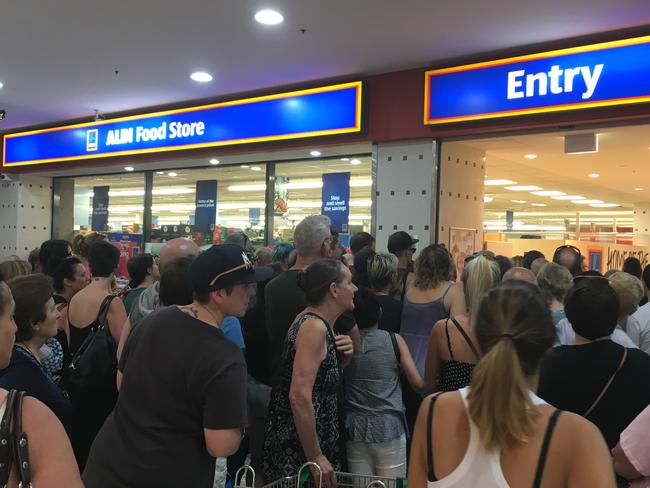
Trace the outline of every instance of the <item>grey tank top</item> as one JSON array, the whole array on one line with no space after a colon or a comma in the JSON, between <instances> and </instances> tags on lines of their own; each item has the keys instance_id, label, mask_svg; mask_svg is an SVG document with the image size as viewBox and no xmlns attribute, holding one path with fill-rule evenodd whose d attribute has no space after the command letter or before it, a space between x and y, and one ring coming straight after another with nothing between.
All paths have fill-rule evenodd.
<instances>
[{"instance_id":1,"label":"grey tank top","mask_svg":"<svg viewBox=\"0 0 650 488\"><path fill-rule=\"evenodd\" d=\"M386 442L397 438L406 433L406 424L400 379L400 372L389 332L372 328L371 330L361 330L362 347L360 353L355 353L350 363L344 370L346 394L346 427L350 440L373 443Z\"/></svg>"}]
</instances>

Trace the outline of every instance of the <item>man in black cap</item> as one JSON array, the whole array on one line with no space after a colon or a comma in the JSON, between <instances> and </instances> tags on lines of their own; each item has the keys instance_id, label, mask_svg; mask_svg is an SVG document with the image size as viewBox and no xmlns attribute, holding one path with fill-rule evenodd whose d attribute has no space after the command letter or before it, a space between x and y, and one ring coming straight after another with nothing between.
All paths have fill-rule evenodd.
<instances>
[{"instance_id":1,"label":"man in black cap","mask_svg":"<svg viewBox=\"0 0 650 488\"><path fill-rule=\"evenodd\" d=\"M105 423L93 444L83 477L86 486L90 488L115 488L145 485L150 486L212 486L214 475L214 458L230 456L238 449L247 419L246 397L247 375L244 358L239 348L225 337L219 326L225 316L243 316L255 291L251 284L269 279L273 271L269 268L255 267L240 246L225 244L205 250L191 265L188 285L194 290L194 301L189 305L164 307L153 312L134 330L124 348L119 364L118 383L120 394L116 407Z\"/></svg>"},{"instance_id":2,"label":"man in black cap","mask_svg":"<svg viewBox=\"0 0 650 488\"><path fill-rule=\"evenodd\" d=\"M408 276L413 270L413 255L416 251L415 244L420 241L404 231L398 231L389 236L387 248L390 253L395 255L398 259L398 266L399 292L403 299L406 289L406 285L408 281Z\"/></svg>"}]
</instances>

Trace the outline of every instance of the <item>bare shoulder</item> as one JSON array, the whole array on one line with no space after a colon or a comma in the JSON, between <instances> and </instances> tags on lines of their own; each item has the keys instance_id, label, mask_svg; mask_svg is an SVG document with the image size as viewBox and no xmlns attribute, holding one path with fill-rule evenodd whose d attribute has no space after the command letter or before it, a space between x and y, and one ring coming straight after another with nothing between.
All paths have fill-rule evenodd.
<instances>
[{"instance_id":1,"label":"bare shoulder","mask_svg":"<svg viewBox=\"0 0 650 488\"><path fill-rule=\"evenodd\" d=\"M315 317L310 317L305 319L302 323L298 332L298 336L303 336L309 334L310 336L321 337L325 337L327 330L327 326L322 320Z\"/></svg>"},{"instance_id":2,"label":"bare shoulder","mask_svg":"<svg viewBox=\"0 0 650 488\"><path fill-rule=\"evenodd\" d=\"M40 431L44 429L62 427L59 421L52 411L47 406L37 399L30 396L25 396L23 406L23 421L26 430Z\"/></svg>"},{"instance_id":3,"label":"bare shoulder","mask_svg":"<svg viewBox=\"0 0 650 488\"><path fill-rule=\"evenodd\" d=\"M444 332L444 327L448 320L447 318L443 318L434 323L434 324L431 330L430 336L433 337L437 337L442 333Z\"/></svg>"}]
</instances>

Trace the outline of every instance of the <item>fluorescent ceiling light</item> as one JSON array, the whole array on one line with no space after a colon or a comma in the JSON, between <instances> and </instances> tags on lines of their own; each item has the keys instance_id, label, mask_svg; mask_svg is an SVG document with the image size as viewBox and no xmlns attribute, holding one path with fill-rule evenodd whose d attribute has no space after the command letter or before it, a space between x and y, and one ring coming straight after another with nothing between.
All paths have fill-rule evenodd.
<instances>
[{"instance_id":1,"label":"fluorescent ceiling light","mask_svg":"<svg viewBox=\"0 0 650 488\"><path fill-rule=\"evenodd\" d=\"M511 191L533 191L542 190L542 188L537 186L531 185L522 185L518 186L509 186L504 188Z\"/></svg>"},{"instance_id":2,"label":"fluorescent ceiling light","mask_svg":"<svg viewBox=\"0 0 650 488\"><path fill-rule=\"evenodd\" d=\"M257 12L254 17L257 22L266 25L277 25L283 22L284 18L282 14L274 10L270 9L265 9Z\"/></svg>"},{"instance_id":3,"label":"fluorescent ceiling light","mask_svg":"<svg viewBox=\"0 0 650 488\"><path fill-rule=\"evenodd\" d=\"M124 167L124 170L128 172L132 172L134 171L134 167L130 166L126 166L128 167Z\"/></svg>"},{"instance_id":4,"label":"fluorescent ceiling light","mask_svg":"<svg viewBox=\"0 0 650 488\"><path fill-rule=\"evenodd\" d=\"M579 204L584 204L589 205L596 204L600 204L605 203L601 200L588 199L585 199L581 200L575 200L570 203Z\"/></svg>"},{"instance_id":5,"label":"fluorescent ceiling light","mask_svg":"<svg viewBox=\"0 0 650 488\"><path fill-rule=\"evenodd\" d=\"M569 201L576 200L583 200L586 198L578 195L560 195L562 196L557 196L551 197L555 200L565 200Z\"/></svg>"},{"instance_id":6,"label":"fluorescent ceiling light","mask_svg":"<svg viewBox=\"0 0 650 488\"><path fill-rule=\"evenodd\" d=\"M210 164L215 165L217 165L221 162L217 159L211 159L209 160Z\"/></svg>"},{"instance_id":7,"label":"fluorescent ceiling light","mask_svg":"<svg viewBox=\"0 0 650 488\"><path fill-rule=\"evenodd\" d=\"M636 191L643 191L644 189L640 187L637 187L633 189Z\"/></svg>"},{"instance_id":8,"label":"fluorescent ceiling light","mask_svg":"<svg viewBox=\"0 0 650 488\"><path fill-rule=\"evenodd\" d=\"M351 158L343 157L345 158L341 158L341 161L349 161L350 159Z\"/></svg>"},{"instance_id":9,"label":"fluorescent ceiling light","mask_svg":"<svg viewBox=\"0 0 650 488\"><path fill-rule=\"evenodd\" d=\"M171 177L175 177L179 175L175 172L168 172L167 175Z\"/></svg>"},{"instance_id":10,"label":"fluorescent ceiling light","mask_svg":"<svg viewBox=\"0 0 650 488\"><path fill-rule=\"evenodd\" d=\"M547 205L543 203L531 203L532 206L539 207L546 207Z\"/></svg>"},{"instance_id":11,"label":"fluorescent ceiling light","mask_svg":"<svg viewBox=\"0 0 650 488\"><path fill-rule=\"evenodd\" d=\"M611 203L596 203L594 204L590 204L591 207L602 208L609 208L620 207L620 205L619 204Z\"/></svg>"},{"instance_id":12,"label":"fluorescent ceiling light","mask_svg":"<svg viewBox=\"0 0 650 488\"><path fill-rule=\"evenodd\" d=\"M243 164L239 166L241 167L239 168L247 169L251 166Z\"/></svg>"},{"instance_id":13,"label":"fluorescent ceiling light","mask_svg":"<svg viewBox=\"0 0 650 488\"><path fill-rule=\"evenodd\" d=\"M157 171L156 174L160 175L164 175L165 174L164 171Z\"/></svg>"},{"instance_id":14,"label":"fluorescent ceiling light","mask_svg":"<svg viewBox=\"0 0 650 488\"><path fill-rule=\"evenodd\" d=\"M511 200L511 202L520 204L527 203L527 201L525 200Z\"/></svg>"},{"instance_id":15,"label":"fluorescent ceiling light","mask_svg":"<svg viewBox=\"0 0 650 488\"><path fill-rule=\"evenodd\" d=\"M488 203L493 201L494 199L493 197L489 196L484 196L484 200L483 198L484 203Z\"/></svg>"},{"instance_id":16,"label":"fluorescent ceiling light","mask_svg":"<svg viewBox=\"0 0 650 488\"><path fill-rule=\"evenodd\" d=\"M548 190L545 190L541 191L536 191L530 192L533 194L539 196L547 196L551 197L558 196L562 196L566 195L564 192Z\"/></svg>"},{"instance_id":17,"label":"fluorescent ceiling light","mask_svg":"<svg viewBox=\"0 0 650 488\"><path fill-rule=\"evenodd\" d=\"M253 171L261 171L261 167L259 166L252 166L250 169Z\"/></svg>"},{"instance_id":18,"label":"fluorescent ceiling light","mask_svg":"<svg viewBox=\"0 0 650 488\"><path fill-rule=\"evenodd\" d=\"M203 83L207 83L213 80L213 76L206 72L195 72L190 75L191 79L197 82Z\"/></svg>"},{"instance_id":19,"label":"fluorescent ceiling light","mask_svg":"<svg viewBox=\"0 0 650 488\"><path fill-rule=\"evenodd\" d=\"M299 180L297 181L291 181L285 185L276 184L276 186L286 188L290 190L317 189L322 188L322 180ZM262 191L266 190L266 185L262 183L258 184L245 184L231 185L227 187L228 191L238 192L253 191ZM351 188L372 187L372 179L351 179L349 185Z\"/></svg>"},{"instance_id":20,"label":"fluorescent ceiling light","mask_svg":"<svg viewBox=\"0 0 650 488\"><path fill-rule=\"evenodd\" d=\"M311 150L309 154L314 157L316 157L321 156L321 152L317 150Z\"/></svg>"},{"instance_id":21,"label":"fluorescent ceiling light","mask_svg":"<svg viewBox=\"0 0 650 488\"><path fill-rule=\"evenodd\" d=\"M492 180L485 180L484 183L485 186L498 186L515 185L518 183L516 182L511 180L503 179L496 179Z\"/></svg>"},{"instance_id":22,"label":"fluorescent ceiling light","mask_svg":"<svg viewBox=\"0 0 650 488\"><path fill-rule=\"evenodd\" d=\"M597 173L589 173L588 176L590 178L597 178L601 175Z\"/></svg>"},{"instance_id":23,"label":"fluorescent ceiling light","mask_svg":"<svg viewBox=\"0 0 650 488\"><path fill-rule=\"evenodd\" d=\"M352 159L350 162L351 165L360 165L361 163L362 162L358 159Z\"/></svg>"},{"instance_id":24,"label":"fluorescent ceiling light","mask_svg":"<svg viewBox=\"0 0 650 488\"><path fill-rule=\"evenodd\" d=\"M524 158L529 159L536 159L538 155L534 154L531 153L529 154L524 155Z\"/></svg>"},{"instance_id":25,"label":"fluorescent ceiling light","mask_svg":"<svg viewBox=\"0 0 650 488\"><path fill-rule=\"evenodd\" d=\"M0 88L4 87L3 86L3 84L1 81L0 83Z\"/></svg>"}]
</instances>

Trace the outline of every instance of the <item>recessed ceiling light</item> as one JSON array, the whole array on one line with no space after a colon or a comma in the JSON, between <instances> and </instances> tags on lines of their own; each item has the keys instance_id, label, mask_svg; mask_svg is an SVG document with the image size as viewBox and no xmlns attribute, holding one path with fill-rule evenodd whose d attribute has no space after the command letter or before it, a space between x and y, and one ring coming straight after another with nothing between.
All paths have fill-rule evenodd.
<instances>
[{"instance_id":1,"label":"recessed ceiling light","mask_svg":"<svg viewBox=\"0 0 650 488\"><path fill-rule=\"evenodd\" d=\"M498 186L515 185L518 183L516 182L511 180L503 179L495 179L491 180L485 180L484 183L485 186Z\"/></svg>"},{"instance_id":2,"label":"recessed ceiling light","mask_svg":"<svg viewBox=\"0 0 650 488\"><path fill-rule=\"evenodd\" d=\"M312 150L310 153L311 156L316 157L321 155L321 152L316 150Z\"/></svg>"},{"instance_id":3,"label":"recessed ceiling light","mask_svg":"<svg viewBox=\"0 0 650 488\"><path fill-rule=\"evenodd\" d=\"M128 172L130 172L134 171L134 167L130 166L126 166L128 167L124 167L124 170Z\"/></svg>"},{"instance_id":4,"label":"recessed ceiling light","mask_svg":"<svg viewBox=\"0 0 650 488\"><path fill-rule=\"evenodd\" d=\"M484 196L484 202L487 203L491 202L495 199L493 197L489 196Z\"/></svg>"},{"instance_id":5,"label":"recessed ceiling light","mask_svg":"<svg viewBox=\"0 0 650 488\"><path fill-rule=\"evenodd\" d=\"M522 204L528 202L525 200L509 200L514 203Z\"/></svg>"},{"instance_id":6,"label":"recessed ceiling light","mask_svg":"<svg viewBox=\"0 0 650 488\"><path fill-rule=\"evenodd\" d=\"M597 173L591 173L587 175L589 176L587 177L592 178L597 178L601 175Z\"/></svg>"},{"instance_id":7,"label":"recessed ceiling light","mask_svg":"<svg viewBox=\"0 0 650 488\"><path fill-rule=\"evenodd\" d=\"M350 159L351 158L343 157L345 158L341 158L341 161L349 161Z\"/></svg>"},{"instance_id":8,"label":"recessed ceiling light","mask_svg":"<svg viewBox=\"0 0 650 488\"><path fill-rule=\"evenodd\" d=\"M212 81L213 77L209 73L205 72L195 72L190 75L191 79L197 82L204 83Z\"/></svg>"},{"instance_id":9,"label":"recessed ceiling light","mask_svg":"<svg viewBox=\"0 0 650 488\"><path fill-rule=\"evenodd\" d=\"M160 175L164 175L165 174L164 171L157 171L156 174Z\"/></svg>"},{"instance_id":10,"label":"recessed ceiling light","mask_svg":"<svg viewBox=\"0 0 650 488\"><path fill-rule=\"evenodd\" d=\"M598 203L594 204L590 204L591 207L602 208L609 208L620 207L620 204L610 203Z\"/></svg>"},{"instance_id":11,"label":"recessed ceiling light","mask_svg":"<svg viewBox=\"0 0 650 488\"><path fill-rule=\"evenodd\" d=\"M266 25L277 25L283 22L284 18L280 13L274 10L270 9L265 9L257 12L254 17L257 22Z\"/></svg>"},{"instance_id":12,"label":"recessed ceiling light","mask_svg":"<svg viewBox=\"0 0 650 488\"><path fill-rule=\"evenodd\" d=\"M509 186L504 188L511 191L535 191L542 190L542 188L537 186L531 185L522 185L518 186Z\"/></svg>"},{"instance_id":13,"label":"recessed ceiling light","mask_svg":"<svg viewBox=\"0 0 650 488\"><path fill-rule=\"evenodd\" d=\"M543 203L531 203L532 206L539 207L546 207L547 205Z\"/></svg>"},{"instance_id":14,"label":"recessed ceiling light","mask_svg":"<svg viewBox=\"0 0 650 488\"><path fill-rule=\"evenodd\" d=\"M542 191L536 191L530 192L533 194L539 196L548 196L550 197L567 195L564 192L548 190L544 190Z\"/></svg>"},{"instance_id":15,"label":"recessed ceiling light","mask_svg":"<svg viewBox=\"0 0 650 488\"><path fill-rule=\"evenodd\" d=\"M4 87L3 86L3 84L1 81L0 83L0 88Z\"/></svg>"},{"instance_id":16,"label":"recessed ceiling light","mask_svg":"<svg viewBox=\"0 0 650 488\"><path fill-rule=\"evenodd\" d=\"M250 169L253 171L261 171L262 168L259 166L252 166Z\"/></svg>"},{"instance_id":17,"label":"recessed ceiling light","mask_svg":"<svg viewBox=\"0 0 650 488\"><path fill-rule=\"evenodd\" d=\"M555 200L565 200L569 201L574 200L582 200L586 198L578 195L563 195L561 196L557 196L551 197Z\"/></svg>"},{"instance_id":18,"label":"recessed ceiling light","mask_svg":"<svg viewBox=\"0 0 650 488\"><path fill-rule=\"evenodd\" d=\"M581 200L575 200L570 203L579 204L585 204L589 205L594 204L600 204L605 203L601 200L588 199L585 199Z\"/></svg>"},{"instance_id":19,"label":"recessed ceiling light","mask_svg":"<svg viewBox=\"0 0 650 488\"><path fill-rule=\"evenodd\" d=\"M637 187L633 189L636 191L643 191L644 189L640 187Z\"/></svg>"},{"instance_id":20,"label":"recessed ceiling light","mask_svg":"<svg viewBox=\"0 0 650 488\"><path fill-rule=\"evenodd\" d=\"M217 165L221 162L217 159L211 159L209 160L210 164L215 165Z\"/></svg>"},{"instance_id":21,"label":"recessed ceiling light","mask_svg":"<svg viewBox=\"0 0 650 488\"><path fill-rule=\"evenodd\" d=\"M362 162L358 159L352 159L350 162L350 164L355 165L360 165L361 163Z\"/></svg>"},{"instance_id":22,"label":"recessed ceiling light","mask_svg":"<svg viewBox=\"0 0 650 488\"><path fill-rule=\"evenodd\" d=\"M538 155L534 154L531 153L529 154L524 155L524 158L529 159L536 159Z\"/></svg>"},{"instance_id":23,"label":"recessed ceiling light","mask_svg":"<svg viewBox=\"0 0 650 488\"><path fill-rule=\"evenodd\" d=\"M179 175L175 172L168 172L167 175L171 177L175 177Z\"/></svg>"},{"instance_id":24,"label":"recessed ceiling light","mask_svg":"<svg viewBox=\"0 0 650 488\"><path fill-rule=\"evenodd\" d=\"M251 166L247 165L243 164L244 165L240 165L240 168L247 169Z\"/></svg>"}]
</instances>

